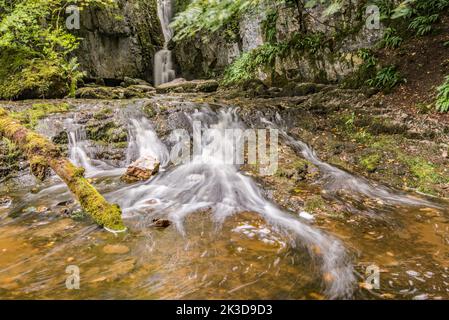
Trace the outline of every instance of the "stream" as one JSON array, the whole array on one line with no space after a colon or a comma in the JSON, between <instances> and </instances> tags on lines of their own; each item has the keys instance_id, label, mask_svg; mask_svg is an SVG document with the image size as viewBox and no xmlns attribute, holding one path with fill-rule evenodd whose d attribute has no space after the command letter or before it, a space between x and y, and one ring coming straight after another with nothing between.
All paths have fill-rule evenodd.
<instances>
[{"instance_id":1,"label":"stream","mask_svg":"<svg viewBox=\"0 0 449 320\"><path fill-rule=\"evenodd\" d=\"M0 206L0 298L13 299L120 299L379 299L449 299L449 233L448 206L441 200L400 192L343 170L320 160L311 147L288 133L279 114L278 121L259 119L265 128L279 129L279 143L290 148L298 157L306 159L318 167L322 175L316 183L305 187L307 192L325 194L327 200L340 204L344 219L308 219L278 204L270 197L264 180L247 171L244 166L230 164L226 156L233 154L234 140L223 133L228 129L247 129L237 109L230 106L180 102L171 97L158 97L156 103L181 105L182 124L192 138L202 135L200 150L195 151L191 160L175 164L169 159L176 148L176 135L160 137L152 119L145 117L138 102L130 101L125 105L114 106L116 116L127 122L128 144L123 159L115 162L96 158L94 147L87 138L83 123L77 119L78 112L51 116L40 121L39 130L51 136L57 128L65 128L68 138L68 156L76 164L86 169L86 176L109 201L120 205L128 232L119 234L110 233L97 227L86 218L76 219L63 213L72 198L66 186L55 176L37 185L26 176L21 184L13 184L5 194L13 200ZM119 179L131 162L143 156L151 156L161 162L160 172L148 181L127 185ZM76 265L80 271L80 290L66 289L66 267ZM366 268L374 265L380 272L380 288L373 288L365 284ZM155 228L153 220L168 219L173 224L166 228ZM86 102L77 108L89 110L93 107ZM221 134L210 134L211 127Z\"/></svg>"}]
</instances>

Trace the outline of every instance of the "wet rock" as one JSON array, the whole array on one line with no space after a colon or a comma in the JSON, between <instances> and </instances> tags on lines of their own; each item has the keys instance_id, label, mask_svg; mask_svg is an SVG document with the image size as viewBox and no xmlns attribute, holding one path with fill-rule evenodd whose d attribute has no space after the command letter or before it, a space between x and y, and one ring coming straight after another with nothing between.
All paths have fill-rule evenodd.
<instances>
[{"instance_id":1,"label":"wet rock","mask_svg":"<svg viewBox=\"0 0 449 320\"><path fill-rule=\"evenodd\" d=\"M0 197L0 208L7 208L11 205L12 201L12 198L8 196L3 196L5 197Z\"/></svg>"},{"instance_id":2,"label":"wet rock","mask_svg":"<svg viewBox=\"0 0 449 320\"><path fill-rule=\"evenodd\" d=\"M197 80L187 81L183 79L176 79L170 82L160 85L156 88L156 93L164 93L175 92L179 93L188 92L213 92L217 90L219 86L218 82L214 80Z\"/></svg>"},{"instance_id":3,"label":"wet rock","mask_svg":"<svg viewBox=\"0 0 449 320\"><path fill-rule=\"evenodd\" d=\"M285 87L284 90L284 95L289 96L303 96L316 93L320 91L321 87L320 85L313 83L291 83Z\"/></svg>"},{"instance_id":4,"label":"wet rock","mask_svg":"<svg viewBox=\"0 0 449 320\"><path fill-rule=\"evenodd\" d=\"M314 216L309 213L305 211L303 211L299 213L299 217L300 217L308 221L312 221L316 218Z\"/></svg>"},{"instance_id":5,"label":"wet rock","mask_svg":"<svg viewBox=\"0 0 449 320\"><path fill-rule=\"evenodd\" d=\"M170 226L172 222L166 219L153 219L153 222L151 226L161 228L166 228Z\"/></svg>"},{"instance_id":6,"label":"wet rock","mask_svg":"<svg viewBox=\"0 0 449 320\"><path fill-rule=\"evenodd\" d=\"M56 143L57 144L65 145L68 144L68 136L66 131L61 131L53 137L52 138L52 142Z\"/></svg>"},{"instance_id":7,"label":"wet rock","mask_svg":"<svg viewBox=\"0 0 449 320\"><path fill-rule=\"evenodd\" d=\"M91 119L87 124L85 128L87 137L88 139L96 141L101 141L111 143L115 143L126 142L128 139L128 133L126 128L119 123L117 123L111 120L105 121L99 121L95 119Z\"/></svg>"},{"instance_id":8,"label":"wet rock","mask_svg":"<svg viewBox=\"0 0 449 320\"><path fill-rule=\"evenodd\" d=\"M135 85L149 86L151 87L149 83L146 81L141 79L126 77L125 76L122 86L127 87L129 87Z\"/></svg>"},{"instance_id":9,"label":"wet rock","mask_svg":"<svg viewBox=\"0 0 449 320\"><path fill-rule=\"evenodd\" d=\"M148 85L144 85L140 84L141 85L132 85L128 87L124 90L124 94L125 98L143 98L152 96L156 91L155 90L152 86Z\"/></svg>"},{"instance_id":10,"label":"wet rock","mask_svg":"<svg viewBox=\"0 0 449 320\"><path fill-rule=\"evenodd\" d=\"M103 248L103 252L104 252L107 254L124 254L129 252L130 250L127 246L118 244L116 245L107 245Z\"/></svg>"},{"instance_id":11,"label":"wet rock","mask_svg":"<svg viewBox=\"0 0 449 320\"><path fill-rule=\"evenodd\" d=\"M149 156L145 156L140 158L131 164L128 168L126 172L121 179L126 182L129 183L148 180L151 176L155 175L159 170L160 162L157 160Z\"/></svg>"},{"instance_id":12,"label":"wet rock","mask_svg":"<svg viewBox=\"0 0 449 320\"><path fill-rule=\"evenodd\" d=\"M33 234L33 236L41 238L50 238L54 237L58 235L63 235L69 229L73 226L72 221L73 220L67 219L62 219L44 226L40 226Z\"/></svg>"},{"instance_id":13,"label":"wet rock","mask_svg":"<svg viewBox=\"0 0 449 320\"><path fill-rule=\"evenodd\" d=\"M76 90L75 97L85 99L119 99L124 97L124 90L119 88L100 86L96 87L83 87Z\"/></svg>"},{"instance_id":14,"label":"wet rock","mask_svg":"<svg viewBox=\"0 0 449 320\"><path fill-rule=\"evenodd\" d=\"M94 86L88 86L77 89L75 94L76 98L89 99L118 99L141 98L150 97L154 94L155 90L153 87L148 84L134 84L125 88L121 87Z\"/></svg>"}]
</instances>

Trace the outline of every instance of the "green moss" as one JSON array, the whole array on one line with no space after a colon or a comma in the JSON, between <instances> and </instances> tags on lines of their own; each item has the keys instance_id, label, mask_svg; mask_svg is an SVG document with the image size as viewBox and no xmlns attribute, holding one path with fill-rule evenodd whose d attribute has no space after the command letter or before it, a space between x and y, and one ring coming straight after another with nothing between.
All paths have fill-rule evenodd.
<instances>
[{"instance_id":1,"label":"green moss","mask_svg":"<svg viewBox=\"0 0 449 320\"><path fill-rule=\"evenodd\" d=\"M51 114L68 112L72 108L66 103L55 103L57 104L49 103L36 103L38 104L33 104L31 108L28 108L23 111L19 112L14 112L9 115L13 118L20 121L25 127L30 128L35 128L39 120Z\"/></svg>"},{"instance_id":2,"label":"green moss","mask_svg":"<svg viewBox=\"0 0 449 320\"><path fill-rule=\"evenodd\" d=\"M97 120L103 120L108 118L113 114L113 110L110 108L105 108L101 110L93 115L93 118Z\"/></svg>"},{"instance_id":3,"label":"green moss","mask_svg":"<svg viewBox=\"0 0 449 320\"><path fill-rule=\"evenodd\" d=\"M64 77L64 71L62 68L63 61L59 60L55 61L43 59L30 59L17 52L12 51L0 52L0 99L30 98L43 97L52 98L64 96L68 92Z\"/></svg>"},{"instance_id":4,"label":"green moss","mask_svg":"<svg viewBox=\"0 0 449 320\"><path fill-rule=\"evenodd\" d=\"M86 129L87 138L91 140L104 142L109 143L114 143L127 142L128 136L126 129L118 125L114 122L110 121L102 123L100 122L94 121L87 124Z\"/></svg>"},{"instance_id":5,"label":"green moss","mask_svg":"<svg viewBox=\"0 0 449 320\"><path fill-rule=\"evenodd\" d=\"M309 212L315 213L316 211L324 208L326 204L324 200L321 196L322 195L316 195L306 200L305 203L304 209Z\"/></svg>"},{"instance_id":6,"label":"green moss","mask_svg":"<svg viewBox=\"0 0 449 320\"><path fill-rule=\"evenodd\" d=\"M377 168L380 163L381 157L379 153L373 153L375 154L370 154L362 157L359 162L359 163L365 170L369 172L373 172L376 171Z\"/></svg>"},{"instance_id":7,"label":"green moss","mask_svg":"<svg viewBox=\"0 0 449 320\"><path fill-rule=\"evenodd\" d=\"M0 177L4 177L15 171L19 169L19 161L22 156L22 153L18 147L12 142L8 139L3 137L0 140Z\"/></svg>"}]
</instances>

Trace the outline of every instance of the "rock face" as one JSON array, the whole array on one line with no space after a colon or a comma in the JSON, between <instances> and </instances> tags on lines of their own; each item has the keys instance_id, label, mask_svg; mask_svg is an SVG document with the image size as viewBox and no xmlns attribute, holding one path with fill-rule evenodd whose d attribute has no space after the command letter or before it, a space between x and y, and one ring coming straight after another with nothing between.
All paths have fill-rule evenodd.
<instances>
[{"instance_id":1,"label":"rock face","mask_svg":"<svg viewBox=\"0 0 449 320\"><path fill-rule=\"evenodd\" d=\"M275 19L264 16L265 9L256 9L242 16L237 24L236 30L229 27L206 39L199 33L195 38L177 43L173 51L183 77L188 79L209 77L215 75L221 74L226 67L240 55L264 44L273 43L285 43L290 47L294 46L300 30L306 29L308 35L318 34L327 35L336 33L339 40L331 43L320 42L318 48L311 50L299 52L291 52L275 59L274 65L266 70L260 68L256 77L269 86L283 85L290 81L305 82L318 82L323 83L340 81L358 69L362 61L357 55L357 51L361 48L371 48L383 35L382 30L369 30L364 27L364 17L356 21L359 12L365 12L363 5L367 2L360 0L356 0L351 7L342 14L333 16L323 17L324 7L319 5L309 10L310 15L303 15L301 23L296 5L277 5ZM336 32L332 26L346 26L353 25L351 32ZM319 17L320 22L311 17ZM268 24L271 32L266 32ZM235 35L229 38L230 33Z\"/></svg>"},{"instance_id":2,"label":"rock face","mask_svg":"<svg viewBox=\"0 0 449 320\"><path fill-rule=\"evenodd\" d=\"M176 79L172 81L161 85L156 88L156 92L159 93L178 92L176 93L191 92L213 92L217 90L219 86L218 82L214 80L197 80L187 81L184 79Z\"/></svg>"},{"instance_id":3,"label":"rock face","mask_svg":"<svg viewBox=\"0 0 449 320\"><path fill-rule=\"evenodd\" d=\"M162 31L157 14L157 0L118 0L116 9L90 8L82 12L80 19L81 27L75 34L83 38L79 48L75 53L81 65L81 69L86 72L88 78L99 79L119 84L127 77L134 78L141 78L151 82L153 77L153 58L155 53L163 47Z\"/></svg>"},{"instance_id":4,"label":"rock face","mask_svg":"<svg viewBox=\"0 0 449 320\"><path fill-rule=\"evenodd\" d=\"M155 159L149 156L145 156L140 158L131 164L122 178L122 180L128 183L131 183L139 181L143 181L147 180L152 176L156 174L159 170L160 163Z\"/></svg>"}]
</instances>

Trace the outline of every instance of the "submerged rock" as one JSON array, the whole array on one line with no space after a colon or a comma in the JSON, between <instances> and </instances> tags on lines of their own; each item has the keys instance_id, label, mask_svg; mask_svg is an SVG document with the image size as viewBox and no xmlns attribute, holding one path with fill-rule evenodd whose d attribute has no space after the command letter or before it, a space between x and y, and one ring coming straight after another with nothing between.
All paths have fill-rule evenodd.
<instances>
[{"instance_id":1,"label":"submerged rock","mask_svg":"<svg viewBox=\"0 0 449 320\"><path fill-rule=\"evenodd\" d=\"M118 244L116 245L107 245L103 248L103 252L104 252L107 254L124 254L129 252L130 250L127 246Z\"/></svg>"},{"instance_id":2,"label":"submerged rock","mask_svg":"<svg viewBox=\"0 0 449 320\"><path fill-rule=\"evenodd\" d=\"M150 226L161 228L166 228L170 226L172 222L166 219L153 219L153 224Z\"/></svg>"},{"instance_id":3,"label":"submerged rock","mask_svg":"<svg viewBox=\"0 0 449 320\"><path fill-rule=\"evenodd\" d=\"M140 158L131 164L128 168L126 172L121 179L126 182L129 183L148 180L151 176L155 175L159 170L160 162L157 160L149 156L145 156Z\"/></svg>"},{"instance_id":4,"label":"submerged rock","mask_svg":"<svg viewBox=\"0 0 449 320\"><path fill-rule=\"evenodd\" d=\"M0 197L0 208L7 208L11 205L12 201L12 198L8 196L3 196L5 197Z\"/></svg>"},{"instance_id":5,"label":"submerged rock","mask_svg":"<svg viewBox=\"0 0 449 320\"><path fill-rule=\"evenodd\" d=\"M181 79L176 79L170 82L160 85L156 88L156 92L159 93L178 92L176 93L191 92L213 92L217 90L219 86L218 82L215 80L196 80L188 81Z\"/></svg>"}]
</instances>

